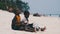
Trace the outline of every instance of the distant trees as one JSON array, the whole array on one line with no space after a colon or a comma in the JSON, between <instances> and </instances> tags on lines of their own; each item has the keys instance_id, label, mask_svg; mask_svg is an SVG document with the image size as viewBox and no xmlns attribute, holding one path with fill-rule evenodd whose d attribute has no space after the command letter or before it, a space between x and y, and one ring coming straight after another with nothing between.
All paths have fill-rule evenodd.
<instances>
[{"instance_id":1,"label":"distant trees","mask_svg":"<svg viewBox=\"0 0 60 34\"><path fill-rule=\"evenodd\" d=\"M10 8L8 7L11 7L15 9L18 9L23 11L27 11L31 8L29 7L27 2L23 2L22 0L0 0L0 9L5 9L6 10Z\"/></svg>"},{"instance_id":2,"label":"distant trees","mask_svg":"<svg viewBox=\"0 0 60 34\"><path fill-rule=\"evenodd\" d=\"M0 0L0 9L4 9L5 7L4 8L5 4L1 1L3 0Z\"/></svg>"},{"instance_id":3,"label":"distant trees","mask_svg":"<svg viewBox=\"0 0 60 34\"><path fill-rule=\"evenodd\" d=\"M22 0L16 0L16 7L24 11L27 11L31 8L29 7L27 1L26 3L21 1Z\"/></svg>"}]
</instances>

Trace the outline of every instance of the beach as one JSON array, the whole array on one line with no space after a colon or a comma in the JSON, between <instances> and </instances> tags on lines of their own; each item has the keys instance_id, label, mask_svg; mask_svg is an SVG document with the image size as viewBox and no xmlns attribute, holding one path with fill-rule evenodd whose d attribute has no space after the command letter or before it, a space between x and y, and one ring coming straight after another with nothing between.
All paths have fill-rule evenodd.
<instances>
[{"instance_id":1,"label":"beach","mask_svg":"<svg viewBox=\"0 0 60 34\"><path fill-rule=\"evenodd\" d=\"M20 31L12 30L11 26L12 20L14 16L14 14L12 13L10 13L6 11L0 10L0 34L60 34L60 17L56 17L46 16L36 17L32 15L29 16L29 25L31 23L35 23L35 22L39 24L39 27L43 27L46 26L46 30L42 32L41 31L33 32ZM20 15L21 17L22 20L24 15L23 14Z\"/></svg>"}]
</instances>

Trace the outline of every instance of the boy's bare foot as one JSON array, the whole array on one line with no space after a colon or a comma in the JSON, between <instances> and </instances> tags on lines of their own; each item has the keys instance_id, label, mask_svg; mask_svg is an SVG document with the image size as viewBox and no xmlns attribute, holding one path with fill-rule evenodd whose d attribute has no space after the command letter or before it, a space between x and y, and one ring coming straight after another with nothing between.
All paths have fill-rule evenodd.
<instances>
[{"instance_id":1,"label":"boy's bare foot","mask_svg":"<svg viewBox=\"0 0 60 34\"><path fill-rule=\"evenodd\" d=\"M43 28L41 28L41 31L45 31L46 30L46 26Z\"/></svg>"}]
</instances>

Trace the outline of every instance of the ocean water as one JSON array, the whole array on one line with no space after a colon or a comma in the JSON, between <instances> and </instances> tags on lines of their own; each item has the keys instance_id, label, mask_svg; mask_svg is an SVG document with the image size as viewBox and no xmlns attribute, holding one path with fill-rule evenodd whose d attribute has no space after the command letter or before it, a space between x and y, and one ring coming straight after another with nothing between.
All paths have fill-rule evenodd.
<instances>
[{"instance_id":1,"label":"ocean water","mask_svg":"<svg viewBox=\"0 0 60 34\"><path fill-rule=\"evenodd\" d=\"M47 16L59 17L60 17L60 14L44 14Z\"/></svg>"}]
</instances>

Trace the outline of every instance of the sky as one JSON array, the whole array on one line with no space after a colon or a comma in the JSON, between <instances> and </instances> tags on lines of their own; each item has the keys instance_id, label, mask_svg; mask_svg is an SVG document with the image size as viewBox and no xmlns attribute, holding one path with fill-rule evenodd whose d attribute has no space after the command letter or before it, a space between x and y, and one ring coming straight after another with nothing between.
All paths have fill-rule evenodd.
<instances>
[{"instance_id":1,"label":"sky","mask_svg":"<svg viewBox=\"0 0 60 34\"><path fill-rule=\"evenodd\" d=\"M35 13L48 14L60 14L60 0L23 0L21 1L28 2L29 7L30 5L30 11L29 9L30 13Z\"/></svg>"}]
</instances>

